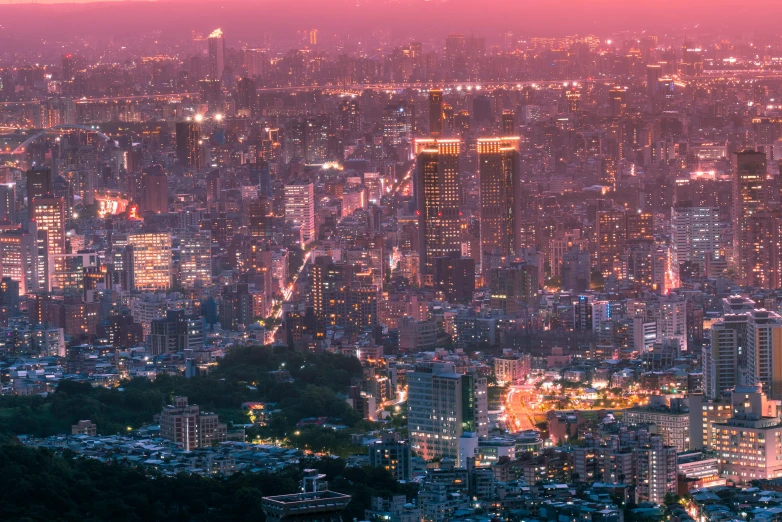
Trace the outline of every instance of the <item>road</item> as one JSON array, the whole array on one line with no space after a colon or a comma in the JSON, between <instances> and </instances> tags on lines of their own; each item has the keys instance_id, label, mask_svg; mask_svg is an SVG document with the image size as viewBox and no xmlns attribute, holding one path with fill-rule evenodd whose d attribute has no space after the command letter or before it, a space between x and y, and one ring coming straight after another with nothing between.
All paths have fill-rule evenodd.
<instances>
[{"instance_id":1,"label":"road","mask_svg":"<svg viewBox=\"0 0 782 522\"><path fill-rule=\"evenodd\" d=\"M288 285L283 291L283 298L282 302L288 301L292 295L299 282L299 280L305 271L307 266L308 261L311 255L311 252L306 252L303 259L303 262L296 275L293 282ZM271 331L267 333L267 339L270 339L270 342L273 342L276 334L281 324L277 324ZM280 307L274 312L273 317L275 319L280 319L282 316L282 303L280 303Z\"/></svg>"},{"instance_id":2,"label":"road","mask_svg":"<svg viewBox=\"0 0 782 522\"><path fill-rule=\"evenodd\" d=\"M537 429L533 412L529 405L536 389L532 386L524 385L522 386L512 386L509 391L506 400L506 411L509 417L508 428L511 432L533 430Z\"/></svg>"}]
</instances>

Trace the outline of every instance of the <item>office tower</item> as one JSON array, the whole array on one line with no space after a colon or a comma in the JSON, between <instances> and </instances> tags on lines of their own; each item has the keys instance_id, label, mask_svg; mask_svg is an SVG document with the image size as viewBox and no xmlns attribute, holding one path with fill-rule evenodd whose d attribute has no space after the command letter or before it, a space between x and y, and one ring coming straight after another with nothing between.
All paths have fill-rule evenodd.
<instances>
[{"instance_id":1,"label":"office tower","mask_svg":"<svg viewBox=\"0 0 782 522\"><path fill-rule=\"evenodd\" d=\"M759 386L739 386L734 389L731 395L732 416L724 422L717 422L713 424L714 435L711 448L720 459L722 475L737 483L746 483L753 480L772 479L782 476L782 447L779 442L782 437L782 428L774 402L766 399Z\"/></svg>"},{"instance_id":2,"label":"office tower","mask_svg":"<svg viewBox=\"0 0 782 522\"><path fill-rule=\"evenodd\" d=\"M381 439L372 444L368 445L368 449L369 465L373 467L379 467L388 471L397 481L407 481L411 480L412 474L412 450L409 442L401 439L399 433L391 432L385 432L381 435Z\"/></svg>"},{"instance_id":3,"label":"office tower","mask_svg":"<svg viewBox=\"0 0 782 522\"><path fill-rule=\"evenodd\" d=\"M177 157L181 165L185 167L200 171L202 166L201 145L200 126L198 122L176 122L176 147Z\"/></svg>"},{"instance_id":4,"label":"office tower","mask_svg":"<svg viewBox=\"0 0 782 522\"><path fill-rule=\"evenodd\" d=\"M480 225L481 259L482 272L486 273L492 267L489 259L493 256L507 257L515 255L520 241L517 235L516 217L518 212L518 199L520 195L519 152L519 137L514 137L478 139L481 214Z\"/></svg>"},{"instance_id":5,"label":"office tower","mask_svg":"<svg viewBox=\"0 0 782 522\"><path fill-rule=\"evenodd\" d=\"M431 138L440 138L444 137L444 118L443 95L443 91L440 89L431 89L429 93L429 116L430 132L429 134Z\"/></svg>"},{"instance_id":6,"label":"office tower","mask_svg":"<svg viewBox=\"0 0 782 522\"><path fill-rule=\"evenodd\" d=\"M678 275L679 267L686 262L697 262L701 268L702 273L705 273L705 268L708 260L718 257L721 249L721 237L719 223L719 208L693 206L691 201L685 201L676 204L671 210L672 264L674 275Z\"/></svg>"},{"instance_id":7,"label":"office tower","mask_svg":"<svg viewBox=\"0 0 782 522\"><path fill-rule=\"evenodd\" d=\"M598 270L606 277L614 271L614 266L624 252L626 241L626 217L624 211L609 210L607 211L598 211L597 216L596 231L598 246Z\"/></svg>"},{"instance_id":8,"label":"office tower","mask_svg":"<svg viewBox=\"0 0 782 522\"><path fill-rule=\"evenodd\" d=\"M6 184L0 184L0 223L12 223L16 222L16 185L13 183L8 183Z\"/></svg>"},{"instance_id":9,"label":"office tower","mask_svg":"<svg viewBox=\"0 0 782 522\"><path fill-rule=\"evenodd\" d=\"M459 459L459 439L466 433L475 433L479 436L488 436L488 417L487 384L486 378L471 374L462 375L454 372L453 363L430 363L417 365L413 372L408 372L408 429L413 450L425 460L448 457L455 460Z\"/></svg>"},{"instance_id":10,"label":"office tower","mask_svg":"<svg viewBox=\"0 0 782 522\"><path fill-rule=\"evenodd\" d=\"M63 199L49 195L44 196L35 196L32 201L30 217L36 224L38 231L46 232L47 240L47 252L49 257L64 254L66 250L65 225L65 207Z\"/></svg>"},{"instance_id":11,"label":"office tower","mask_svg":"<svg viewBox=\"0 0 782 522\"><path fill-rule=\"evenodd\" d=\"M168 290L171 286L172 250L172 242L170 233L137 233L128 235L128 245L131 249L132 259L131 269L134 288L138 290Z\"/></svg>"},{"instance_id":12,"label":"office tower","mask_svg":"<svg viewBox=\"0 0 782 522\"><path fill-rule=\"evenodd\" d=\"M650 98L655 98L657 94L658 83L662 75L662 69L660 65L652 64L647 66L647 93Z\"/></svg>"},{"instance_id":13,"label":"office tower","mask_svg":"<svg viewBox=\"0 0 782 522\"><path fill-rule=\"evenodd\" d=\"M225 66L225 42L222 31L218 28L211 33L208 38L208 73L211 78L218 80L222 78Z\"/></svg>"},{"instance_id":14,"label":"office tower","mask_svg":"<svg viewBox=\"0 0 782 522\"><path fill-rule=\"evenodd\" d=\"M251 115L255 113L257 109L257 102L256 81L251 77L243 77L238 82L237 86L236 109L249 111Z\"/></svg>"},{"instance_id":15,"label":"office tower","mask_svg":"<svg viewBox=\"0 0 782 522\"><path fill-rule=\"evenodd\" d=\"M305 246L316 239L316 232L314 202L314 184L308 180L298 180L285 185L284 192L285 220L290 222L299 227L300 231L301 244Z\"/></svg>"},{"instance_id":16,"label":"office tower","mask_svg":"<svg viewBox=\"0 0 782 522\"><path fill-rule=\"evenodd\" d=\"M415 191L419 221L419 238L420 272L423 276L432 275L432 259L461 253L460 216L459 196L460 192L458 166L460 144L458 140L429 140L416 140L417 166L416 164Z\"/></svg>"},{"instance_id":17,"label":"office tower","mask_svg":"<svg viewBox=\"0 0 782 522\"><path fill-rule=\"evenodd\" d=\"M27 171L26 176L26 187L27 201L28 209L32 204L33 197L47 195L52 193L52 175L51 170L47 167L35 167Z\"/></svg>"},{"instance_id":18,"label":"office tower","mask_svg":"<svg viewBox=\"0 0 782 522\"><path fill-rule=\"evenodd\" d=\"M622 116L627 107L627 89L624 87L615 87L609 90L609 116L612 118L618 118Z\"/></svg>"},{"instance_id":19,"label":"office tower","mask_svg":"<svg viewBox=\"0 0 782 522\"><path fill-rule=\"evenodd\" d=\"M317 29L313 29L309 31L308 32L308 38L309 44L313 46L317 45L317 37L318 31Z\"/></svg>"},{"instance_id":20,"label":"office tower","mask_svg":"<svg viewBox=\"0 0 782 522\"><path fill-rule=\"evenodd\" d=\"M212 257L211 248L212 246L211 231L201 231L199 232L188 232L183 234L180 239L180 278L182 286L186 288L206 287L211 286L212 280Z\"/></svg>"},{"instance_id":21,"label":"office tower","mask_svg":"<svg viewBox=\"0 0 782 522\"><path fill-rule=\"evenodd\" d=\"M751 250L754 238L750 234L750 218L765 209L766 197L766 157L764 153L747 150L733 154L733 209L732 213L734 237L734 265L741 280L748 280L750 273Z\"/></svg>"},{"instance_id":22,"label":"office tower","mask_svg":"<svg viewBox=\"0 0 782 522\"><path fill-rule=\"evenodd\" d=\"M782 399L782 318L777 313L761 309L748 312L746 352L746 363L747 369L746 384L756 384L761 385L764 393L774 400Z\"/></svg>"},{"instance_id":23,"label":"office tower","mask_svg":"<svg viewBox=\"0 0 782 522\"><path fill-rule=\"evenodd\" d=\"M721 396L724 390L728 390L739 384L739 364L746 357L748 314L726 314L718 321L711 324L711 343L703 348L704 393L708 398L717 399Z\"/></svg>"},{"instance_id":24,"label":"office tower","mask_svg":"<svg viewBox=\"0 0 782 522\"><path fill-rule=\"evenodd\" d=\"M168 178L160 165L153 165L143 170L142 174L143 200L143 211L159 214L168 212Z\"/></svg>"},{"instance_id":25,"label":"office tower","mask_svg":"<svg viewBox=\"0 0 782 522\"><path fill-rule=\"evenodd\" d=\"M227 429L225 424L220 423L217 414L201 412L198 405L189 405L187 397L174 397L174 403L164 407L160 415L160 434L161 438L171 441L181 446L184 451L190 451L200 447L210 447L214 444L226 441Z\"/></svg>"},{"instance_id":26,"label":"office tower","mask_svg":"<svg viewBox=\"0 0 782 522\"><path fill-rule=\"evenodd\" d=\"M502 136L513 136L515 133L515 113L507 110L503 111L502 118Z\"/></svg>"}]
</instances>

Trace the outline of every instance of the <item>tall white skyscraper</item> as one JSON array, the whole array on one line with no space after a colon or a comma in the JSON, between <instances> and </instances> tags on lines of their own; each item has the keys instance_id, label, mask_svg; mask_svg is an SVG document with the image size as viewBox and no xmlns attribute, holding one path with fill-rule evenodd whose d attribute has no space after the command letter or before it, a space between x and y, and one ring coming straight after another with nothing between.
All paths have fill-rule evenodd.
<instances>
[{"instance_id":1,"label":"tall white skyscraper","mask_svg":"<svg viewBox=\"0 0 782 522\"><path fill-rule=\"evenodd\" d=\"M657 315L658 341L671 340L678 340L681 351L687 351L688 347L688 337L686 316L687 316L686 306L687 304L686 299L681 296L673 295L660 297L659 308Z\"/></svg>"},{"instance_id":2,"label":"tall white skyscraper","mask_svg":"<svg viewBox=\"0 0 782 522\"><path fill-rule=\"evenodd\" d=\"M220 80L223 74L225 61L225 42L222 31L219 27L211 33L208 38L208 70L210 78Z\"/></svg>"},{"instance_id":3,"label":"tall white skyscraper","mask_svg":"<svg viewBox=\"0 0 782 522\"><path fill-rule=\"evenodd\" d=\"M305 245L316 239L315 220L314 193L314 185L308 180L295 181L285 186L285 219L300 227L301 241L303 245Z\"/></svg>"}]
</instances>

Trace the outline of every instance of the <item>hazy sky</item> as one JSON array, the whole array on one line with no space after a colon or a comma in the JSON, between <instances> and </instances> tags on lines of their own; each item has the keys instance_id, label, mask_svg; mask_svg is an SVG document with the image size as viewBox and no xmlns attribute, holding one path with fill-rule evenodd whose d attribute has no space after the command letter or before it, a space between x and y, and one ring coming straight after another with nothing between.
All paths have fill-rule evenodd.
<instances>
[{"instance_id":1,"label":"hazy sky","mask_svg":"<svg viewBox=\"0 0 782 522\"><path fill-rule=\"evenodd\" d=\"M4 5L0 19L0 36L15 39L37 37L59 39L73 34L128 35L142 31L159 30L171 38L177 38L192 30L207 31L220 25L229 39L250 39L262 32L292 31L297 29L318 28L322 34L337 32L358 36L380 29L390 31L396 36L437 37L448 32L472 33L492 37L506 31L527 35L588 33L607 34L626 29L648 29L656 33L686 28L740 34L749 31L771 34L777 32L782 14L782 0L412 0L306 0L212 1L162 0L158 2L135 2L127 1L52 5L30 4L19 5L18 0L0 0Z\"/></svg>"}]
</instances>

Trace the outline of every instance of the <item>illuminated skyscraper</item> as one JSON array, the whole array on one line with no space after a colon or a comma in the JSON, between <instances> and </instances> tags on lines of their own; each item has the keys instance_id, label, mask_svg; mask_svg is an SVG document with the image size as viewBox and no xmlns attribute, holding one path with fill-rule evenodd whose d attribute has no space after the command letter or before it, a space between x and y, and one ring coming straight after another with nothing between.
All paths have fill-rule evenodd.
<instances>
[{"instance_id":1,"label":"illuminated skyscraper","mask_svg":"<svg viewBox=\"0 0 782 522\"><path fill-rule=\"evenodd\" d=\"M314 200L314 185L308 179L291 183L285 186L285 193L284 197L285 209L285 219L300 227L301 243L305 245L316 239Z\"/></svg>"},{"instance_id":2,"label":"illuminated skyscraper","mask_svg":"<svg viewBox=\"0 0 782 522\"><path fill-rule=\"evenodd\" d=\"M672 208L671 221L672 253L672 264L674 271L678 272L680 265L686 262L695 262L699 264L704 274L707 260L718 256L721 248L721 237L719 223L719 208L693 206L690 201L678 203Z\"/></svg>"},{"instance_id":3,"label":"illuminated skyscraper","mask_svg":"<svg viewBox=\"0 0 782 522\"><path fill-rule=\"evenodd\" d=\"M426 139L416 141L417 167L416 165L415 193L419 215L420 266L422 276L432 275L432 258L461 254L459 194L459 174L458 170L460 147L460 140Z\"/></svg>"},{"instance_id":4,"label":"illuminated skyscraper","mask_svg":"<svg viewBox=\"0 0 782 522\"><path fill-rule=\"evenodd\" d=\"M172 250L171 235L167 233L139 233L128 235L128 244L132 249L132 273L135 290L168 290L171 286Z\"/></svg>"},{"instance_id":5,"label":"illuminated skyscraper","mask_svg":"<svg viewBox=\"0 0 782 522\"><path fill-rule=\"evenodd\" d=\"M516 230L517 200L520 183L519 174L519 137L514 137L478 139L481 215L480 223L481 257L482 269L484 273L491 268L488 261L488 255L510 256L514 255L519 241L515 236Z\"/></svg>"},{"instance_id":6,"label":"illuminated skyscraper","mask_svg":"<svg viewBox=\"0 0 782 522\"><path fill-rule=\"evenodd\" d=\"M199 171L201 170L202 166L200 124L196 121L176 122L176 149L178 159L181 165Z\"/></svg>"},{"instance_id":7,"label":"illuminated skyscraper","mask_svg":"<svg viewBox=\"0 0 782 522\"><path fill-rule=\"evenodd\" d=\"M46 195L48 196L37 196L33 198L31 217L36 224L39 231L45 231L47 234L47 248L49 256L64 254L66 249L65 244L65 229L64 202L62 198Z\"/></svg>"},{"instance_id":8,"label":"illuminated skyscraper","mask_svg":"<svg viewBox=\"0 0 782 522\"><path fill-rule=\"evenodd\" d=\"M222 76L224 71L225 55L225 41L223 35L222 30L218 28L211 33L208 38L208 67L209 67L208 71L210 78L219 80Z\"/></svg>"},{"instance_id":9,"label":"illuminated skyscraper","mask_svg":"<svg viewBox=\"0 0 782 522\"><path fill-rule=\"evenodd\" d=\"M189 288L210 286L212 279L212 260L211 249L212 243L210 231L201 231L196 233L186 233L181 236L180 247L180 277L183 288Z\"/></svg>"},{"instance_id":10,"label":"illuminated skyscraper","mask_svg":"<svg viewBox=\"0 0 782 522\"><path fill-rule=\"evenodd\" d=\"M742 282L747 280L751 269L750 264L751 257L750 252L755 238L751 237L750 218L766 208L766 155L761 152L748 151L735 153L733 157L733 218L734 240L734 265Z\"/></svg>"},{"instance_id":11,"label":"illuminated skyscraper","mask_svg":"<svg viewBox=\"0 0 782 522\"><path fill-rule=\"evenodd\" d=\"M444 131L444 119L443 96L443 91L440 89L432 89L429 93L429 107L430 129L430 138L442 138Z\"/></svg>"}]
</instances>

